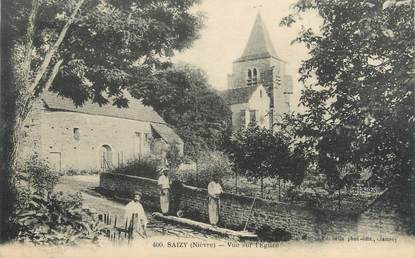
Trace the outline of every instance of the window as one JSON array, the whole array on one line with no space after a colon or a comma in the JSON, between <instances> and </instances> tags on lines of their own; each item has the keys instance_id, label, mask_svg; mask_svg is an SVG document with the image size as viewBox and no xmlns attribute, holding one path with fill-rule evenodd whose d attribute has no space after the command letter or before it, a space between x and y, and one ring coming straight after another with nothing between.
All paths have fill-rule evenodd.
<instances>
[{"instance_id":1,"label":"window","mask_svg":"<svg viewBox=\"0 0 415 258\"><path fill-rule=\"evenodd\" d=\"M252 72L249 68L248 70L247 85L251 85L252 81Z\"/></svg>"},{"instance_id":2,"label":"window","mask_svg":"<svg viewBox=\"0 0 415 258\"><path fill-rule=\"evenodd\" d=\"M262 98L262 90L260 90L260 98Z\"/></svg>"},{"instance_id":3,"label":"window","mask_svg":"<svg viewBox=\"0 0 415 258\"><path fill-rule=\"evenodd\" d=\"M250 125L256 125L257 123L257 110L250 110Z\"/></svg>"},{"instance_id":4,"label":"window","mask_svg":"<svg viewBox=\"0 0 415 258\"><path fill-rule=\"evenodd\" d=\"M245 110L241 110L240 117L240 125L241 127L245 127L246 123L246 115Z\"/></svg>"},{"instance_id":5,"label":"window","mask_svg":"<svg viewBox=\"0 0 415 258\"><path fill-rule=\"evenodd\" d=\"M254 67L253 72L252 83L255 84L257 83L258 75L257 69L255 68Z\"/></svg>"},{"instance_id":6,"label":"window","mask_svg":"<svg viewBox=\"0 0 415 258\"><path fill-rule=\"evenodd\" d=\"M79 141L80 139L80 129L78 128L73 128L73 136L75 140Z\"/></svg>"}]
</instances>

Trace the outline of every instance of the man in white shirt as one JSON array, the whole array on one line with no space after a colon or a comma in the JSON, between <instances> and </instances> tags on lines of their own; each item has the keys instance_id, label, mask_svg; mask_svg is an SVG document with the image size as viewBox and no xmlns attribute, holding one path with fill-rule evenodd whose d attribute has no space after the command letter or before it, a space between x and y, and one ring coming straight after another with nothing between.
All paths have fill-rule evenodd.
<instances>
[{"instance_id":1,"label":"man in white shirt","mask_svg":"<svg viewBox=\"0 0 415 258\"><path fill-rule=\"evenodd\" d=\"M219 185L219 180L218 176L214 176L214 179L208 185L208 191L209 201L208 206L209 220L212 225L216 226L219 220L220 199L220 194L222 194L223 190L220 184Z\"/></svg>"},{"instance_id":2,"label":"man in white shirt","mask_svg":"<svg viewBox=\"0 0 415 258\"><path fill-rule=\"evenodd\" d=\"M131 222L133 227L132 238L134 239L147 237L146 226L148 222L144 209L141 203L140 204L141 197L141 193L139 192L135 192L133 201L129 202L125 207L125 218L129 221L129 225Z\"/></svg>"},{"instance_id":3,"label":"man in white shirt","mask_svg":"<svg viewBox=\"0 0 415 258\"><path fill-rule=\"evenodd\" d=\"M170 182L168 176L168 172L166 169L162 169L161 175L158 180L158 184L160 189L160 204L161 210L163 214L167 214L169 210L170 189Z\"/></svg>"}]
</instances>

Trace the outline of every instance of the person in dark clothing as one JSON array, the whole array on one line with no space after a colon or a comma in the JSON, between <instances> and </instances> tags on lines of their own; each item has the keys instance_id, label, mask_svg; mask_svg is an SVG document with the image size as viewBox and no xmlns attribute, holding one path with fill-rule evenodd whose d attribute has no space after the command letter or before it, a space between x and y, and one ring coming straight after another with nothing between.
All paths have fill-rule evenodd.
<instances>
[{"instance_id":1,"label":"person in dark clothing","mask_svg":"<svg viewBox=\"0 0 415 258\"><path fill-rule=\"evenodd\" d=\"M171 192L172 204L173 206L171 210L173 214L178 215L178 213L180 209L180 200L182 195L183 185L182 183L176 175L172 175L172 180L170 188Z\"/></svg>"}]
</instances>

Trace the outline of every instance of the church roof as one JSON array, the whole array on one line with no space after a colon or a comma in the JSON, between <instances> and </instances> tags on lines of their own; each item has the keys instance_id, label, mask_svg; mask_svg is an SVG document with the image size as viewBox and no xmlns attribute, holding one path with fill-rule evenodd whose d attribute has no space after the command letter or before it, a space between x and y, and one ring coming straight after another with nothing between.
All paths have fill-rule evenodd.
<instances>
[{"instance_id":1,"label":"church roof","mask_svg":"<svg viewBox=\"0 0 415 258\"><path fill-rule=\"evenodd\" d=\"M129 99L128 108L119 108L110 104L99 106L99 104L90 102L86 102L81 106L77 107L71 99L59 96L55 93L49 92L44 92L41 97L45 104L47 108L54 110L59 110L82 113L94 115L98 115L105 116L128 119L140 121L160 123L165 123L163 119L159 116L157 112L150 107L143 105L140 100L134 98L130 95L126 97Z\"/></svg>"},{"instance_id":2,"label":"church roof","mask_svg":"<svg viewBox=\"0 0 415 258\"><path fill-rule=\"evenodd\" d=\"M253 27L250 34L248 42L243 52L242 56L234 62L241 62L249 60L264 58L273 57L277 59L280 59L277 54L273 46L272 42L270 38L267 30L262 20L260 13L258 13Z\"/></svg>"},{"instance_id":3,"label":"church roof","mask_svg":"<svg viewBox=\"0 0 415 258\"><path fill-rule=\"evenodd\" d=\"M251 86L249 87L244 87L231 89L220 92L221 97L223 98L226 103L226 104L230 105L243 103L247 103L252 95L255 91L257 88L257 86Z\"/></svg>"}]
</instances>

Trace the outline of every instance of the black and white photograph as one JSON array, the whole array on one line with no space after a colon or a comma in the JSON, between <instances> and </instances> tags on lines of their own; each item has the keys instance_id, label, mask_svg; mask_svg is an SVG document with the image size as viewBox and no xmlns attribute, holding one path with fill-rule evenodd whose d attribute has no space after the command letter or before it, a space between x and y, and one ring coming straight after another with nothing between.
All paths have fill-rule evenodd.
<instances>
[{"instance_id":1,"label":"black and white photograph","mask_svg":"<svg viewBox=\"0 0 415 258\"><path fill-rule=\"evenodd\" d=\"M137 257L366 257L415 257L415 0L1 0L0 168L0 257L20 258Z\"/></svg>"}]
</instances>

